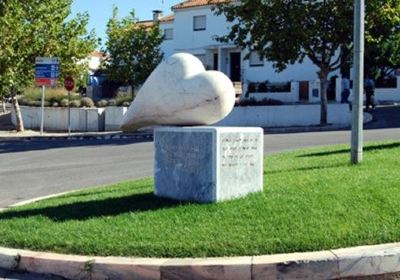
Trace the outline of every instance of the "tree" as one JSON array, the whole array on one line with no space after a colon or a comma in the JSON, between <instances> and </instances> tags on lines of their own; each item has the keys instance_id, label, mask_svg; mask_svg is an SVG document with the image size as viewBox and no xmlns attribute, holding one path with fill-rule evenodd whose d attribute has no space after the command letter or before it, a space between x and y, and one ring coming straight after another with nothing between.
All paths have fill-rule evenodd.
<instances>
[{"instance_id":1,"label":"tree","mask_svg":"<svg viewBox=\"0 0 400 280\"><path fill-rule=\"evenodd\" d=\"M345 0L252 0L244 0L239 3L229 1L216 5L216 15L224 14L229 22L233 23L229 34L219 39L226 42L232 42L239 46L259 53L261 58L265 58L273 62L277 71L283 71L288 65L303 61L307 57L319 68L318 75L321 83L321 112L320 125L327 125L327 97L328 77L330 73L341 68L351 56L353 27L353 1ZM370 41L380 35L374 27L378 26L388 27L384 19L398 17L399 13L395 8L399 1L369 0L366 14L370 16L366 26ZM390 12L379 9L389 3ZM378 17L382 12L386 17Z\"/></svg>"},{"instance_id":2,"label":"tree","mask_svg":"<svg viewBox=\"0 0 400 280\"><path fill-rule=\"evenodd\" d=\"M130 85L135 88L143 84L147 78L162 59L163 55L160 50L160 46L163 40L163 36L157 24L146 25L137 21L133 10L128 17L118 20L118 9L114 6L113 14L107 25L107 35L108 39L106 45L107 58L104 64L105 70L109 80L126 85Z\"/></svg>"},{"instance_id":3,"label":"tree","mask_svg":"<svg viewBox=\"0 0 400 280\"><path fill-rule=\"evenodd\" d=\"M378 1L372 1L369 6L369 15L374 19L368 21L369 27L369 33L366 37L366 49L365 60L366 70L376 78L383 78L392 75L395 69L400 68L400 1L396 0L391 0L384 3L374 3Z\"/></svg>"},{"instance_id":4,"label":"tree","mask_svg":"<svg viewBox=\"0 0 400 280\"><path fill-rule=\"evenodd\" d=\"M83 71L87 71L84 64L79 62L86 58L90 52L94 50L97 44L97 40L93 31L88 34L86 28L89 19L87 14L79 15L75 18L68 20L72 0L61 0L57 1L47 0L38 1L32 0L21 1L15 0L0 0L0 54L0 96L11 94L14 108L17 113L17 131L23 131L24 129L19 109L16 93L23 91L25 87L32 85L34 78L34 72L35 58L39 56L53 56L61 58L61 78L65 75L81 75Z\"/></svg>"}]
</instances>

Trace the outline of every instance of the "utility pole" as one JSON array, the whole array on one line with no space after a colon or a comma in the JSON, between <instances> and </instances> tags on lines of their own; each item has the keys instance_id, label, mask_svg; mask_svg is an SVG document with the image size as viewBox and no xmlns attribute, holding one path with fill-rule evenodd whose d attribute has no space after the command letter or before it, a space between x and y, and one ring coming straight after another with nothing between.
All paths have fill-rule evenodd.
<instances>
[{"instance_id":1,"label":"utility pole","mask_svg":"<svg viewBox=\"0 0 400 280\"><path fill-rule=\"evenodd\" d=\"M354 66L353 89L353 110L352 123L351 146L351 164L357 164L361 162L363 158L363 105L364 73L363 75L364 67L364 34L365 26L364 28L365 8L365 0L354 0Z\"/></svg>"}]
</instances>

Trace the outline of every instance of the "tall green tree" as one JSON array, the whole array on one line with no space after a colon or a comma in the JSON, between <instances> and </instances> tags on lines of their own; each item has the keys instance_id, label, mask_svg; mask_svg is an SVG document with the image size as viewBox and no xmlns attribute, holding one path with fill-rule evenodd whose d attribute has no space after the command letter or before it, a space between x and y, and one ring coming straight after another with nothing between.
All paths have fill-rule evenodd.
<instances>
[{"instance_id":1,"label":"tall green tree","mask_svg":"<svg viewBox=\"0 0 400 280\"><path fill-rule=\"evenodd\" d=\"M126 18L118 19L118 10L115 6L112 17L108 22L106 33L108 38L106 44L107 59L104 64L106 73L109 80L136 88L143 84L147 78L163 58L163 54L159 48L163 40L163 36L157 23L151 24L145 24L137 19L133 10Z\"/></svg>"},{"instance_id":2,"label":"tall green tree","mask_svg":"<svg viewBox=\"0 0 400 280\"><path fill-rule=\"evenodd\" d=\"M88 14L81 14L71 19L67 19L71 12L72 0L44 0L40 1L30 0L21 1L15 0L0 0L0 95L13 95L13 107L17 113L17 131L24 131L23 124L19 109L16 93L33 84L34 80L35 57L60 57L61 61L60 65L61 77L68 75L79 77L88 69L84 61L96 47L98 43L93 30L90 34L86 28L88 21Z\"/></svg>"},{"instance_id":3,"label":"tall green tree","mask_svg":"<svg viewBox=\"0 0 400 280\"><path fill-rule=\"evenodd\" d=\"M351 58L353 23L353 1L345 0L293 0L289 1L275 0L243 0L238 3L230 1L217 5L216 14L224 14L232 25L228 35L219 39L226 42L232 42L241 47L250 51L257 51L261 57L272 61L277 71L283 71L288 65L300 62L307 58L314 63L319 69L317 74L320 80L321 112L320 125L327 125L327 99L328 77L330 73L337 70ZM373 40L380 36L379 32L380 28L386 29L395 22L395 18L399 16L400 12L397 8L399 0L368 0L366 29L368 40ZM389 8L383 11L381 7ZM389 17L391 22L385 22Z\"/></svg>"},{"instance_id":4,"label":"tall green tree","mask_svg":"<svg viewBox=\"0 0 400 280\"><path fill-rule=\"evenodd\" d=\"M367 22L369 32L366 37L366 45L365 64L368 72L377 78L379 77L383 78L392 75L395 69L400 68L400 0L388 0L383 3L375 1L369 2L369 14L371 19Z\"/></svg>"}]
</instances>

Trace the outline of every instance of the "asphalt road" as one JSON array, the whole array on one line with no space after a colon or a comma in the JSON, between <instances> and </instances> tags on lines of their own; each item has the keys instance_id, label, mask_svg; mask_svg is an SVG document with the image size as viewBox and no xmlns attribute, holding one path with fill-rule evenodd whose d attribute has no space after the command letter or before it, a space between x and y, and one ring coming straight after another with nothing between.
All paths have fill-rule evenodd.
<instances>
[{"instance_id":1,"label":"asphalt road","mask_svg":"<svg viewBox=\"0 0 400 280\"><path fill-rule=\"evenodd\" d=\"M73 141L69 140L9 141L0 141L0 208L25 200L61 192L123 181L152 175L153 169L153 142L137 142L133 139L129 140L89 140ZM336 131L331 132L294 133L290 134L268 134L264 136L264 153L268 154L305 147L329 145L350 142L350 131ZM374 129L365 131L365 141L387 139L400 139L400 128L390 128L388 129Z\"/></svg>"}]
</instances>

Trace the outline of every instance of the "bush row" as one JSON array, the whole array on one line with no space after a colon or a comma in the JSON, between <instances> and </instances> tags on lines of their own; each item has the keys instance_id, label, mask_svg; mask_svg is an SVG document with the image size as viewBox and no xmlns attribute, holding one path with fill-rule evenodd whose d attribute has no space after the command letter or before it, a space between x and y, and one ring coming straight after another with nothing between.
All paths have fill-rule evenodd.
<instances>
[{"instance_id":1,"label":"bush row","mask_svg":"<svg viewBox=\"0 0 400 280\"><path fill-rule=\"evenodd\" d=\"M252 93L257 92L263 93L268 92L290 92L291 90L291 84L290 82L282 83L271 83L267 81L265 82L249 82L247 91Z\"/></svg>"},{"instance_id":2,"label":"bush row","mask_svg":"<svg viewBox=\"0 0 400 280\"><path fill-rule=\"evenodd\" d=\"M252 97L253 98L244 99L240 101L237 105L238 106L273 106L284 105L284 103L282 101L268 98L265 98L259 101Z\"/></svg>"},{"instance_id":3,"label":"bush row","mask_svg":"<svg viewBox=\"0 0 400 280\"><path fill-rule=\"evenodd\" d=\"M83 97L79 99L77 98L72 98L69 102L68 98L64 98L60 99L52 99L44 101L44 107L69 107L68 106L75 108L83 107L90 108L98 107L115 106L126 106L126 107L130 106L131 102L123 99L117 99L103 100L105 99L99 100L96 104L90 97ZM41 100L30 100L23 95L19 100L20 105L40 107L41 105Z\"/></svg>"}]
</instances>

